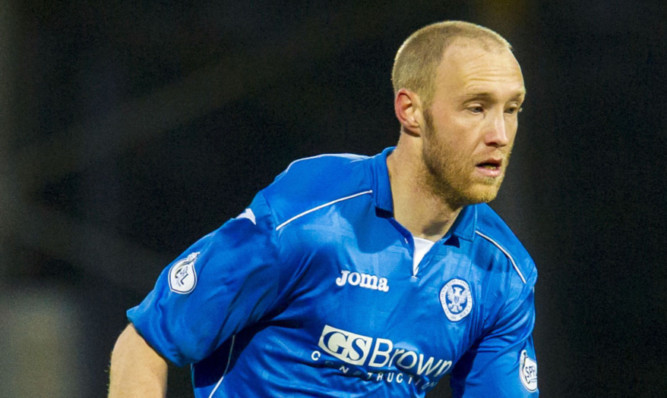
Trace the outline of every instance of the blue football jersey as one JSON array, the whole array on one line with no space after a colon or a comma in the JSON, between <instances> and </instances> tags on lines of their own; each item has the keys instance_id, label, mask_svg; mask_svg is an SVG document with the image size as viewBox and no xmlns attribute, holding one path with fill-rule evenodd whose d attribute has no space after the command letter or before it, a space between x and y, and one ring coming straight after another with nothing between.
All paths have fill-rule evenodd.
<instances>
[{"instance_id":1,"label":"blue football jersey","mask_svg":"<svg viewBox=\"0 0 667 398\"><path fill-rule=\"evenodd\" d=\"M140 305L127 311L130 321L152 347L176 365L191 364L195 397L422 397L446 374L450 374L455 397L534 397L538 395L536 359L531 335L534 323L534 286L537 276L534 262L504 222L485 204L465 206L447 235L434 244L418 264L413 264L414 244L413 235L395 220L386 161L392 147L373 157L350 155L326 155L295 161L270 185L258 193L245 211L190 247L161 273L154 288Z\"/></svg>"}]
</instances>

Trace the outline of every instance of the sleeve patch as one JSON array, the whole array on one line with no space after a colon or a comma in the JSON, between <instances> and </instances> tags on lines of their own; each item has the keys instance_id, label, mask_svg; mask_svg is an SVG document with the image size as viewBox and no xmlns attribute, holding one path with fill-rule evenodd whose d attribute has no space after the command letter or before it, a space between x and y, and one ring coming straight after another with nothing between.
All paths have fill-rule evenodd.
<instances>
[{"instance_id":1,"label":"sleeve patch","mask_svg":"<svg viewBox=\"0 0 667 398\"><path fill-rule=\"evenodd\" d=\"M535 360L529 357L527 351L523 350L521 353L520 364L520 378L523 385L527 390L532 392L537 390L537 364Z\"/></svg>"},{"instance_id":2,"label":"sleeve patch","mask_svg":"<svg viewBox=\"0 0 667 398\"><path fill-rule=\"evenodd\" d=\"M180 294L186 294L190 293L195 289L197 282L197 278L196 271L194 266L200 252L193 252L185 258L175 263L171 268L169 272L169 286L171 291Z\"/></svg>"}]
</instances>

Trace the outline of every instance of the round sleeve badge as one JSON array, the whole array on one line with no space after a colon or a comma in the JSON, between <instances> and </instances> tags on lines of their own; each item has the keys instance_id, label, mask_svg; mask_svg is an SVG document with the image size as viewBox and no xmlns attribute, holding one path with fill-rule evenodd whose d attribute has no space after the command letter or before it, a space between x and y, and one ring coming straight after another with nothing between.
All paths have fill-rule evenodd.
<instances>
[{"instance_id":1,"label":"round sleeve badge","mask_svg":"<svg viewBox=\"0 0 667 398\"><path fill-rule=\"evenodd\" d=\"M178 261L172 266L169 272L169 286L172 291L179 294L187 294L193 291L197 282L197 278L196 271L194 266L197 258L201 252L195 252L190 254L185 258Z\"/></svg>"},{"instance_id":2,"label":"round sleeve badge","mask_svg":"<svg viewBox=\"0 0 667 398\"><path fill-rule=\"evenodd\" d=\"M528 391L533 392L537 390L537 362L528 356L527 350L522 350L520 357L520 378L523 385Z\"/></svg>"},{"instance_id":3,"label":"round sleeve badge","mask_svg":"<svg viewBox=\"0 0 667 398\"><path fill-rule=\"evenodd\" d=\"M441 290L440 295L441 304L446 315L449 320L455 322L464 318L471 313L473 302L470 288L467 282L461 279L450 279Z\"/></svg>"}]
</instances>

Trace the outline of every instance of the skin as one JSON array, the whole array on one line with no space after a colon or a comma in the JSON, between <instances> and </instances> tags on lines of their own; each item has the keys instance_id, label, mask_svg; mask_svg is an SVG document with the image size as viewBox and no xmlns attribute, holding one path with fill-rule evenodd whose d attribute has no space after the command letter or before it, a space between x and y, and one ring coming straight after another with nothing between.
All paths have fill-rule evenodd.
<instances>
[{"instance_id":1,"label":"skin","mask_svg":"<svg viewBox=\"0 0 667 398\"><path fill-rule=\"evenodd\" d=\"M109 398L128 398L132 397L141 398L157 398L166 396L168 367L167 362L152 349L130 324L126 328L119 337L112 352L110 370Z\"/></svg>"},{"instance_id":2,"label":"skin","mask_svg":"<svg viewBox=\"0 0 667 398\"><path fill-rule=\"evenodd\" d=\"M395 113L402 126L398 145L387 161L392 189L395 218L415 236L435 241L441 238L449 229L464 206L470 204L488 202L495 198L505 175L518 126L518 114L525 96L525 88L520 66L509 49L491 46L469 39L456 39L445 51L436 72L434 97L427 107L418 94L407 89L398 90L395 100Z\"/></svg>"}]
</instances>

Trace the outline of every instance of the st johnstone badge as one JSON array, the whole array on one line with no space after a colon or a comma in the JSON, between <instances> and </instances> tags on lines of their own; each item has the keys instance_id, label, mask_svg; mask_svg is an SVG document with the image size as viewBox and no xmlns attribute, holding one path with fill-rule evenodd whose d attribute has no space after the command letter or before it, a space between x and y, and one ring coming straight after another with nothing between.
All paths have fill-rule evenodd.
<instances>
[{"instance_id":1,"label":"st johnstone badge","mask_svg":"<svg viewBox=\"0 0 667 398\"><path fill-rule=\"evenodd\" d=\"M473 304L472 296L470 288L467 282L461 279L454 278L447 282L440 292L440 299L442 307L448 319L453 322L459 321L469 315L472 310Z\"/></svg>"}]
</instances>

